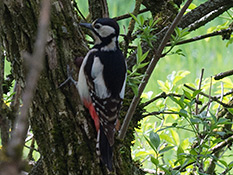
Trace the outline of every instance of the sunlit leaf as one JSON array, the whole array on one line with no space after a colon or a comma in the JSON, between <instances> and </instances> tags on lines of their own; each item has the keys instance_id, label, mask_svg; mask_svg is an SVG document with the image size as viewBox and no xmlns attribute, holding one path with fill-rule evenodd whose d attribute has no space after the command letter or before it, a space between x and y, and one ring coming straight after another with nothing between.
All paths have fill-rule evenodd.
<instances>
[{"instance_id":1,"label":"sunlit leaf","mask_svg":"<svg viewBox=\"0 0 233 175\"><path fill-rule=\"evenodd\" d=\"M197 96L197 94L198 94L203 90L201 89L197 90L195 90L192 95L193 98Z\"/></svg>"},{"instance_id":2,"label":"sunlit leaf","mask_svg":"<svg viewBox=\"0 0 233 175\"><path fill-rule=\"evenodd\" d=\"M180 115L186 118L188 118L188 112L186 110L182 109L180 109L179 114Z\"/></svg>"},{"instance_id":3,"label":"sunlit leaf","mask_svg":"<svg viewBox=\"0 0 233 175\"><path fill-rule=\"evenodd\" d=\"M166 147L160 150L159 151L160 155L161 154L170 150L174 148L174 146L166 146Z\"/></svg>"},{"instance_id":4,"label":"sunlit leaf","mask_svg":"<svg viewBox=\"0 0 233 175\"><path fill-rule=\"evenodd\" d=\"M191 100L192 98L191 94L187 91L183 89L184 94L187 98Z\"/></svg>"},{"instance_id":5,"label":"sunlit leaf","mask_svg":"<svg viewBox=\"0 0 233 175\"><path fill-rule=\"evenodd\" d=\"M139 24L140 24L140 23L136 16L131 13L129 13L134 20Z\"/></svg>"},{"instance_id":6,"label":"sunlit leaf","mask_svg":"<svg viewBox=\"0 0 233 175\"><path fill-rule=\"evenodd\" d=\"M151 157L151 162L155 165L157 166L159 164L159 160L152 156Z\"/></svg>"},{"instance_id":7,"label":"sunlit leaf","mask_svg":"<svg viewBox=\"0 0 233 175\"><path fill-rule=\"evenodd\" d=\"M184 156L183 155L184 151L182 147L180 145L177 150L177 156L178 160L181 165L184 163Z\"/></svg>"},{"instance_id":8,"label":"sunlit leaf","mask_svg":"<svg viewBox=\"0 0 233 175\"><path fill-rule=\"evenodd\" d=\"M171 133L174 141L176 144L177 145L181 144L180 143L180 141L178 133L174 130L171 129Z\"/></svg>"},{"instance_id":9,"label":"sunlit leaf","mask_svg":"<svg viewBox=\"0 0 233 175\"><path fill-rule=\"evenodd\" d=\"M156 151L159 146L160 144L160 138L158 134L154 132L151 132L149 136L150 140L152 144L156 149Z\"/></svg>"}]
</instances>

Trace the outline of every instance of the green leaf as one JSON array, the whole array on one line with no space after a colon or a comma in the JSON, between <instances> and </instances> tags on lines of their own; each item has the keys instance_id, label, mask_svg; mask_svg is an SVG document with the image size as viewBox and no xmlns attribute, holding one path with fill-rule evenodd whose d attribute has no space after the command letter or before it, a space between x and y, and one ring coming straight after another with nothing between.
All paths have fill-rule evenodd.
<instances>
[{"instance_id":1,"label":"green leaf","mask_svg":"<svg viewBox=\"0 0 233 175\"><path fill-rule=\"evenodd\" d=\"M226 167L228 167L228 163L226 161L222 160L217 160Z\"/></svg>"},{"instance_id":2,"label":"green leaf","mask_svg":"<svg viewBox=\"0 0 233 175\"><path fill-rule=\"evenodd\" d=\"M226 132L221 131L223 132L219 131L217 131L216 133L221 136L222 136L222 137L226 135Z\"/></svg>"},{"instance_id":3,"label":"green leaf","mask_svg":"<svg viewBox=\"0 0 233 175\"><path fill-rule=\"evenodd\" d=\"M158 146L159 148L160 142L160 138L158 134L152 131L149 136L150 140L152 144L156 149L157 151Z\"/></svg>"},{"instance_id":4,"label":"green leaf","mask_svg":"<svg viewBox=\"0 0 233 175\"><path fill-rule=\"evenodd\" d=\"M134 20L139 24L140 24L139 21L136 16L131 13L129 13Z\"/></svg>"},{"instance_id":5,"label":"green leaf","mask_svg":"<svg viewBox=\"0 0 233 175\"><path fill-rule=\"evenodd\" d=\"M180 143L179 135L178 134L175 130L171 130L171 133L174 141L176 145L179 145Z\"/></svg>"},{"instance_id":6,"label":"green leaf","mask_svg":"<svg viewBox=\"0 0 233 175\"><path fill-rule=\"evenodd\" d=\"M144 137L145 139L153 150L155 151L156 154L157 152L156 148L155 148L150 140L145 136Z\"/></svg>"},{"instance_id":7,"label":"green leaf","mask_svg":"<svg viewBox=\"0 0 233 175\"><path fill-rule=\"evenodd\" d=\"M170 143L173 144L174 144L174 140L170 137L170 135L162 133L161 132L160 137L161 139L165 140Z\"/></svg>"},{"instance_id":8,"label":"green leaf","mask_svg":"<svg viewBox=\"0 0 233 175\"><path fill-rule=\"evenodd\" d=\"M145 62L147 63L142 63L138 65L138 69L145 67L147 65L148 65L149 62Z\"/></svg>"},{"instance_id":9,"label":"green leaf","mask_svg":"<svg viewBox=\"0 0 233 175\"><path fill-rule=\"evenodd\" d=\"M175 51L175 55L176 54L180 55L185 56L185 55L182 50L183 49L178 49Z\"/></svg>"},{"instance_id":10,"label":"green leaf","mask_svg":"<svg viewBox=\"0 0 233 175\"><path fill-rule=\"evenodd\" d=\"M134 155L136 156L134 157L139 157L140 156L144 157L148 155L148 152L146 151L140 151Z\"/></svg>"},{"instance_id":11,"label":"green leaf","mask_svg":"<svg viewBox=\"0 0 233 175\"><path fill-rule=\"evenodd\" d=\"M231 162L230 162L228 166L229 168L229 169L233 167L233 161Z\"/></svg>"},{"instance_id":12,"label":"green leaf","mask_svg":"<svg viewBox=\"0 0 233 175\"><path fill-rule=\"evenodd\" d=\"M233 108L227 108L228 112L232 114L233 116Z\"/></svg>"},{"instance_id":13,"label":"green leaf","mask_svg":"<svg viewBox=\"0 0 233 175\"><path fill-rule=\"evenodd\" d=\"M163 154L163 153L168 151L174 148L174 146L166 146L166 147L160 150L159 149L159 154Z\"/></svg>"},{"instance_id":14,"label":"green leaf","mask_svg":"<svg viewBox=\"0 0 233 175\"><path fill-rule=\"evenodd\" d=\"M131 86L132 89L136 97L137 95L138 97L138 86Z\"/></svg>"},{"instance_id":15,"label":"green leaf","mask_svg":"<svg viewBox=\"0 0 233 175\"><path fill-rule=\"evenodd\" d=\"M190 118L190 122L193 124L200 124L202 121L200 119L196 118Z\"/></svg>"},{"instance_id":16,"label":"green leaf","mask_svg":"<svg viewBox=\"0 0 233 175\"><path fill-rule=\"evenodd\" d=\"M233 43L233 37L231 37L228 41L226 45L227 48L229 45Z\"/></svg>"},{"instance_id":17,"label":"green leaf","mask_svg":"<svg viewBox=\"0 0 233 175\"><path fill-rule=\"evenodd\" d=\"M188 116L189 116L187 111L183 109L180 109L179 114L180 115L186 118L188 118Z\"/></svg>"},{"instance_id":18,"label":"green leaf","mask_svg":"<svg viewBox=\"0 0 233 175\"><path fill-rule=\"evenodd\" d=\"M143 62L147 56L149 52L148 50L147 52L146 52L142 55L139 57L139 63Z\"/></svg>"},{"instance_id":19,"label":"green leaf","mask_svg":"<svg viewBox=\"0 0 233 175\"><path fill-rule=\"evenodd\" d=\"M224 118L220 118L217 123L220 124L228 124L229 123L229 119Z\"/></svg>"},{"instance_id":20,"label":"green leaf","mask_svg":"<svg viewBox=\"0 0 233 175\"><path fill-rule=\"evenodd\" d=\"M172 97L174 96L169 96L170 99L176 103L183 109L184 107L184 105L182 101L177 99L178 98Z\"/></svg>"},{"instance_id":21,"label":"green leaf","mask_svg":"<svg viewBox=\"0 0 233 175\"><path fill-rule=\"evenodd\" d=\"M151 162L155 165L157 166L159 164L159 160L152 156L151 157Z\"/></svg>"},{"instance_id":22,"label":"green leaf","mask_svg":"<svg viewBox=\"0 0 233 175\"><path fill-rule=\"evenodd\" d=\"M177 156L178 160L181 165L184 163L184 154L183 156L184 151L182 147L180 145L177 150Z\"/></svg>"},{"instance_id":23,"label":"green leaf","mask_svg":"<svg viewBox=\"0 0 233 175\"><path fill-rule=\"evenodd\" d=\"M142 48L140 44L138 44L137 53L137 62L141 62L139 61L141 56L142 56Z\"/></svg>"},{"instance_id":24,"label":"green leaf","mask_svg":"<svg viewBox=\"0 0 233 175\"><path fill-rule=\"evenodd\" d=\"M157 82L159 85L161 90L167 93L168 91L169 93L169 88L167 87L163 81L159 80L157 80Z\"/></svg>"},{"instance_id":25,"label":"green leaf","mask_svg":"<svg viewBox=\"0 0 233 175\"><path fill-rule=\"evenodd\" d=\"M197 96L196 95L200 93L202 90L203 89L198 89L200 90L195 90L192 95L193 98Z\"/></svg>"},{"instance_id":26,"label":"green leaf","mask_svg":"<svg viewBox=\"0 0 233 175\"><path fill-rule=\"evenodd\" d=\"M183 89L184 94L187 98L191 100L192 98L191 94L187 91Z\"/></svg>"}]
</instances>

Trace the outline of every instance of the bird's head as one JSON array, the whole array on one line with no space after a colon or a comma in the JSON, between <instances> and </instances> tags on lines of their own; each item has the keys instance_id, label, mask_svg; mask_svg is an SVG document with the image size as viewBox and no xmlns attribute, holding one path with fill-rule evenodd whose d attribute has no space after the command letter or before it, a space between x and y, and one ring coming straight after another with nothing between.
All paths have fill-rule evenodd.
<instances>
[{"instance_id":1,"label":"bird's head","mask_svg":"<svg viewBox=\"0 0 233 175\"><path fill-rule=\"evenodd\" d=\"M80 25L85 27L89 29L94 33L95 45L95 46L99 46L104 49L109 50L111 50L115 48L113 47L118 47L119 26L116 21L110 18L100 18L91 23L80 23ZM115 46L112 45L116 44L115 45Z\"/></svg>"}]
</instances>

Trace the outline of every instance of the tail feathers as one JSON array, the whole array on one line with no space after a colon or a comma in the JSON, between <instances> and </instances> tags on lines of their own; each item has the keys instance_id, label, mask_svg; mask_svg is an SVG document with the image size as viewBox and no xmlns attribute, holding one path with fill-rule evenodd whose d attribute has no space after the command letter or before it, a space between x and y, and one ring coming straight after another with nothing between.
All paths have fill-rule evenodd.
<instances>
[{"instance_id":1,"label":"tail feathers","mask_svg":"<svg viewBox=\"0 0 233 175\"><path fill-rule=\"evenodd\" d=\"M106 168L110 171L113 171L112 160L112 147L111 147L105 134L104 133L102 126L100 124L100 130L98 132L97 139L97 143L96 147L97 153L101 158L102 163L108 167Z\"/></svg>"}]
</instances>

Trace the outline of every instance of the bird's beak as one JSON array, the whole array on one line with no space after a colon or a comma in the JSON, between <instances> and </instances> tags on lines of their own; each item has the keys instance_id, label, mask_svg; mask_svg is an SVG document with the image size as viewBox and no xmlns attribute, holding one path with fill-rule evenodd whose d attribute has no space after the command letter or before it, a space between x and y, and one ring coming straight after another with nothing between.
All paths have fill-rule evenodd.
<instances>
[{"instance_id":1,"label":"bird's beak","mask_svg":"<svg viewBox=\"0 0 233 175\"><path fill-rule=\"evenodd\" d=\"M91 30L93 30L92 24L90 23L79 23L79 25Z\"/></svg>"}]
</instances>

